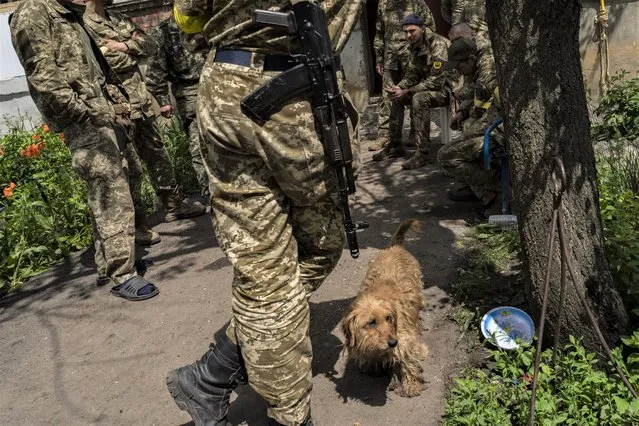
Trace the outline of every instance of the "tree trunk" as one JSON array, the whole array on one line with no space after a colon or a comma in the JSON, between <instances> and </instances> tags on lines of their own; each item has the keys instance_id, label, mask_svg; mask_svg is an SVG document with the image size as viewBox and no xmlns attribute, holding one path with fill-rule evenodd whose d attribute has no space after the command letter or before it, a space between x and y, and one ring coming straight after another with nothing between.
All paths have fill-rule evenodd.
<instances>
[{"instance_id":1,"label":"tree trunk","mask_svg":"<svg viewBox=\"0 0 639 426\"><path fill-rule=\"evenodd\" d=\"M536 323L539 319L546 269L554 193L551 175L554 157L559 156L564 164L568 180L563 209L570 256L576 269L578 291L585 293L605 338L613 344L627 328L628 316L620 296L613 283L603 247L602 226L599 205L594 152L590 136L590 125L580 60L578 40L581 6L578 0L487 0L487 18L496 61L497 73L504 108L505 128L512 172L513 199L516 205L523 251L527 293ZM573 285L568 277L561 335L565 338L569 334L584 338L584 344L591 349L601 348ZM557 325L560 286L559 241L557 235L547 318L547 336L552 336Z\"/></svg>"}]
</instances>

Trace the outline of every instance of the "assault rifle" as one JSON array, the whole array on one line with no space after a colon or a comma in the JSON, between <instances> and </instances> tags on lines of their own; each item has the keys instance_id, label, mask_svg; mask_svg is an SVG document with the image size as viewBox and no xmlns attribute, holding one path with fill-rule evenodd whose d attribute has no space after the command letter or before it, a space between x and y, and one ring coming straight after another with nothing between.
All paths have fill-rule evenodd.
<instances>
[{"instance_id":1,"label":"assault rifle","mask_svg":"<svg viewBox=\"0 0 639 426\"><path fill-rule=\"evenodd\" d=\"M262 124L292 99L309 94L314 117L321 130L321 138L326 156L337 177L339 202L344 216L344 224L351 257L358 258L359 252L356 230L369 227L367 222L352 222L348 201L348 196L356 191L352 168L353 160L347 121L349 113L338 87L337 73L340 68L339 58L334 55L324 12L314 1L302 1L293 5L290 12L277 12L265 10L256 10L253 17L254 23L266 26L286 28L290 36L299 36L304 53L292 56L296 65L272 79L241 101L242 112L256 122Z\"/></svg>"}]
</instances>

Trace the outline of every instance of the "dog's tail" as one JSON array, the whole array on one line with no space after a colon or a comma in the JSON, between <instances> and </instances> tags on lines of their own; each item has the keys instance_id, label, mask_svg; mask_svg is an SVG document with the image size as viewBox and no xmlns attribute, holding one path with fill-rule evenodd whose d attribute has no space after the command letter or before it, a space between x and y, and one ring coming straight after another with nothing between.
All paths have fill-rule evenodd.
<instances>
[{"instance_id":1,"label":"dog's tail","mask_svg":"<svg viewBox=\"0 0 639 426\"><path fill-rule=\"evenodd\" d=\"M410 230L417 232L422 228L422 224L419 220L415 219L407 219L399 226L392 239L390 246L399 245L403 245L406 233Z\"/></svg>"}]
</instances>

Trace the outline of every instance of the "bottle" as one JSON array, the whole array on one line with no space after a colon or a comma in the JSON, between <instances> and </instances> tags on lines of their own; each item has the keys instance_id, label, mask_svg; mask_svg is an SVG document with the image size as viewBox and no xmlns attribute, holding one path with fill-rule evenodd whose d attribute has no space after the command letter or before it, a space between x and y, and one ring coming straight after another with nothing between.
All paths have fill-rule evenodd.
<instances>
[{"instance_id":1,"label":"bottle","mask_svg":"<svg viewBox=\"0 0 639 426\"><path fill-rule=\"evenodd\" d=\"M505 230L508 229L516 229L517 225L517 217L514 215L491 215L488 220L491 225L497 226Z\"/></svg>"}]
</instances>

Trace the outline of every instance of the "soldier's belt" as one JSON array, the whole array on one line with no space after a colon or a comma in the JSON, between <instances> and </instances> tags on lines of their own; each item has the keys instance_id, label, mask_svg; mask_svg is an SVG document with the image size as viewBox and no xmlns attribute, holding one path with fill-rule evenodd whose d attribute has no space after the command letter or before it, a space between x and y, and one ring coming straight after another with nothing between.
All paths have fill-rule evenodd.
<instances>
[{"instance_id":1,"label":"soldier's belt","mask_svg":"<svg viewBox=\"0 0 639 426\"><path fill-rule=\"evenodd\" d=\"M215 55L214 62L232 64L246 67L250 67L254 53L242 50L222 49L217 49ZM282 72L293 68L297 63L292 56L286 55L267 54L263 55L264 59L263 71L271 71Z\"/></svg>"}]
</instances>

